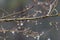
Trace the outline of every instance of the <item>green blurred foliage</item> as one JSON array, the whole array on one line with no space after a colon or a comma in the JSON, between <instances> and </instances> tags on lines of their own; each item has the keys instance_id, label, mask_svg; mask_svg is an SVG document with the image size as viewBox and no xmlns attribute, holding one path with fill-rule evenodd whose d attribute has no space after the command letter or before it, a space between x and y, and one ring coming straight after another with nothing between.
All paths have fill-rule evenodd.
<instances>
[{"instance_id":1,"label":"green blurred foliage","mask_svg":"<svg viewBox=\"0 0 60 40\"><path fill-rule=\"evenodd\" d=\"M6 0L7 7L10 8L15 8L19 6L25 5L27 1L28 0Z\"/></svg>"}]
</instances>

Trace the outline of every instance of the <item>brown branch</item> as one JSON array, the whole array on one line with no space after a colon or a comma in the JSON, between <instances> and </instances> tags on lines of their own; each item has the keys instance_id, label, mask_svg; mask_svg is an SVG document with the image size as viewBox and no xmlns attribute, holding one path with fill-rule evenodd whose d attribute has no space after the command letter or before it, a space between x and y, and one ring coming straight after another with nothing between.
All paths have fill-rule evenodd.
<instances>
[{"instance_id":1,"label":"brown branch","mask_svg":"<svg viewBox=\"0 0 60 40\"><path fill-rule=\"evenodd\" d=\"M10 18L6 19L8 18L4 19L0 19L0 22L4 22L15 21L26 20L31 20L42 19L49 17L53 17L60 16L60 14L55 15L45 16L36 17L28 18Z\"/></svg>"}]
</instances>

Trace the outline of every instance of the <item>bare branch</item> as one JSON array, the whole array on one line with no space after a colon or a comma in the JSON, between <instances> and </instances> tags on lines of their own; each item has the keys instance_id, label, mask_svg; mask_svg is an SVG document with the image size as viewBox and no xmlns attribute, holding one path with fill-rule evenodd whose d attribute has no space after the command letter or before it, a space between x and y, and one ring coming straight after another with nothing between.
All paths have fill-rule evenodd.
<instances>
[{"instance_id":1,"label":"bare branch","mask_svg":"<svg viewBox=\"0 0 60 40\"><path fill-rule=\"evenodd\" d=\"M30 9L34 7L35 6L32 6L27 9L25 9L22 11L10 14L6 16L0 18L4 18L8 17L19 14L19 13L23 13L30 10Z\"/></svg>"}]
</instances>

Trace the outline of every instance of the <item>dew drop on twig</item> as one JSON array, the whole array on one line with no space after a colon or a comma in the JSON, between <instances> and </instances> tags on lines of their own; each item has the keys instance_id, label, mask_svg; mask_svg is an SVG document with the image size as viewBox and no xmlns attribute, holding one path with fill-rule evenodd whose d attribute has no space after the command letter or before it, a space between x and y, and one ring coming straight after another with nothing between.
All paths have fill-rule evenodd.
<instances>
[{"instance_id":1,"label":"dew drop on twig","mask_svg":"<svg viewBox=\"0 0 60 40\"><path fill-rule=\"evenodd\" d=\"M28 23L30 20L27 20Z\"/></svg>"}]
</instances>

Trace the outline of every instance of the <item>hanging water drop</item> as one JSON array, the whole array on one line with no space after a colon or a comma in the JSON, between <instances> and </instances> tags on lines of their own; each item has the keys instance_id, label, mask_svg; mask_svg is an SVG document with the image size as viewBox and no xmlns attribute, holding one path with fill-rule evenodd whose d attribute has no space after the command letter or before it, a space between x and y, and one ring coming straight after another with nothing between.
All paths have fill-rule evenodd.
<instances>
[{"instance_id":1,"label":"hanging water drop","mask_svg":"<svg viewBox=\"0 0 60 40\"><path fill-rule=\"evenodd\" d=\"M27 20L28 23L30 20Z\"/></svg>"}]
</instances>

